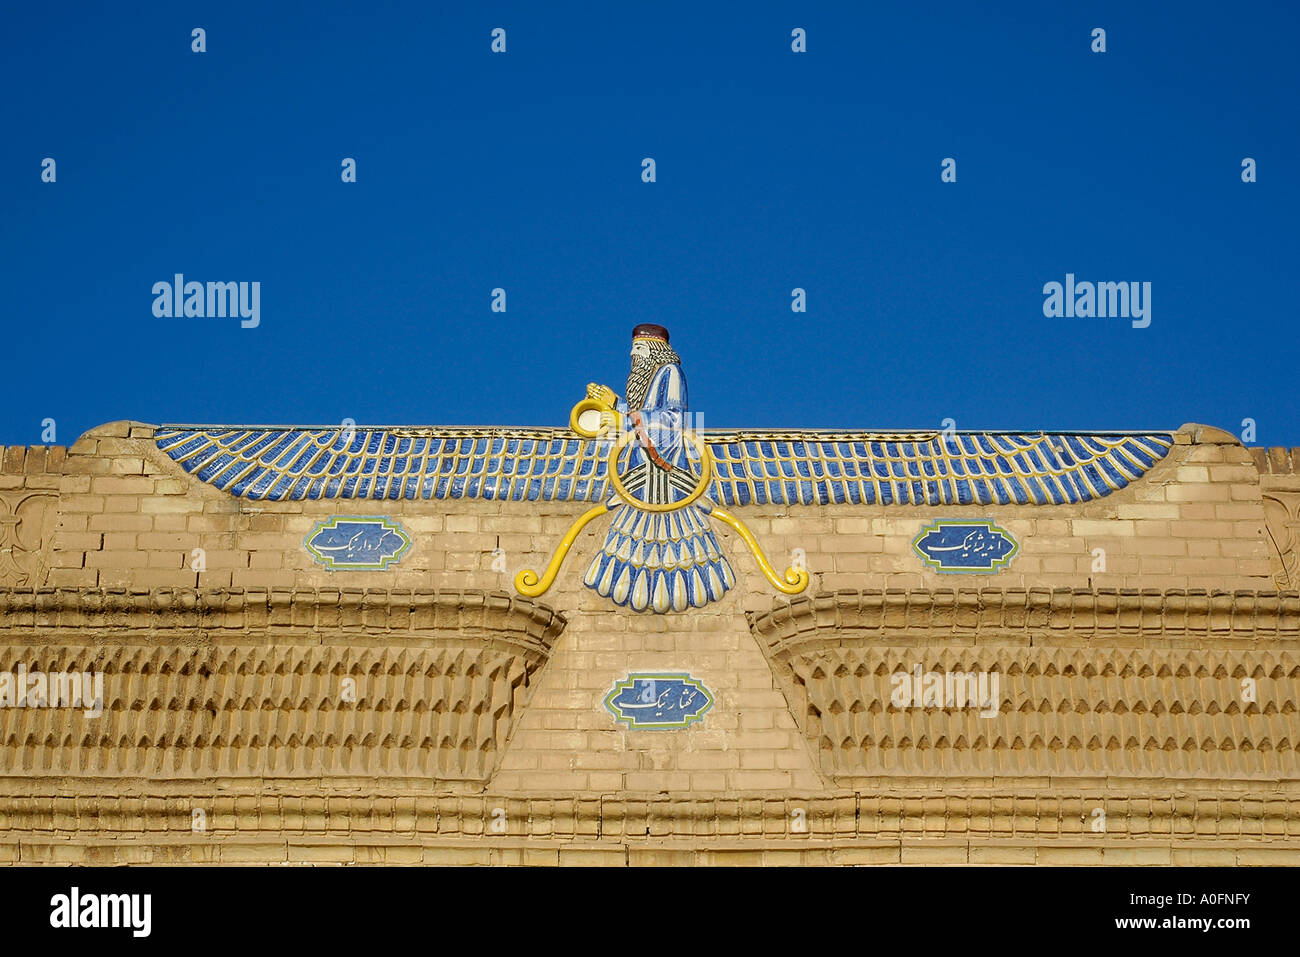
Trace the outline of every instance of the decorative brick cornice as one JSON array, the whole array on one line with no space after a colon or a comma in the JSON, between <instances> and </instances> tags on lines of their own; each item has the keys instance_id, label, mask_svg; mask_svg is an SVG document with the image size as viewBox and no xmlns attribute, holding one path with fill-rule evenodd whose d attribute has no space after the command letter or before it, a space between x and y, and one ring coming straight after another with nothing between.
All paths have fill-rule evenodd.
<instances>
[{"instance_id":1,"label":"decorative brick cornice","mask_svg":"<svg viewBox=\"0 0 1300 957\"><path fill-rule=\"evenodd\" d=\"M0 589L0 629L10 639L52 629L86 629L101 638L127 632L193 630L219 632L358 632L393 640L406 636L513 639L546 656L567 620L547 605L507 593L476 590L396 590L368 588L96 589L43 588L34 590Z\"/></svg>"},{"instance_id":2,"label":"decorative brick cornice","mask_svg":"<svg viewBox=\"0 0 1300 957\"><path fill-rule=\"evenodd\" d=\"M1300 474L1300 448L1272 447L1251 447L1249 451L1257 468L1262 475L1283 476L1290 476Z\"/></svg>"},{"instance_id":3,"label":"decorative brick cornice","mask_svg":"<svg viewBox=\"0 0 1300 957\"><path fill-rule=\"evenodd\" d=\"M100 714L86 708L0 708L0 766L8 773L129 779L309 777L379 774L394 778L486 783L565 620L546 606L500 593L473 591L164 589L149 591L50 589L0 592L0 671L97 672L103 677Z\"/></svg>"},{"instance_id":4,"label":"decorative brick cornice","mask_svg":"<svg viewBox=\"0 0 1300 957\"><path fill-rule=\"evenodd\" d=\"M240 779L367 776L483 785L490 777L566 619L542 604L503 593L465 590L343 589L0 590L0 672L99 673L103 696L99 708L0 708L0 767L9 775L170 780L221 777Z\"/></svg>"},{"instance_id":5,"label":"decorative brick cornice","mask_svg":"<svg viewBox=\"0 0 1300 957\"><path fill-rule=\"evenodd\" d=\"M749 618L826 779L839 786L863 787L876 780L979 776L1067 779L1175 778L1205 784L1249 780L1268 786L1300 780L1300 727L1295 689L1300 670L1300 593L1242 592L974 589L950 591L845 591L798 600ZM931 701L920 691L924 675L931 684Z\"/></svg>"},{"instance_id":6,"label":"decorative brick cornice","mask_svg":"<svg viewBox=\"0 0 1300 957\"><path fill-rule=\"evenodd\" d=\"M400 836L416 841L591 841L639 843L686 838L703 845L730 840L841 841L913 838L1030 839L1082 838L1097 844L1134 840L1280 842L1300 851L1300 795L1293 791L1265 794L1220 790L1126 788L1120 795L1103 789L985 789L945 794L917 791L811 794L620 794L464 795L404 793L381 787L371 793L293 789L234 791L195 789L141 794L75 793L46 789L0 796L0 821L9 837L91 834L105 838L181 835L198 843L270 836L286 839L327 836L353 841ZM1096 809L1105 812L1105 832L1095 831ZM194 834L195 810L203 811L204 831Z\"/></svg>"},{"instance_id":7,"label":"decorative brick cornice","mask_svg":"<svg viewBox=\"0 0 1300 957\"><path fill-rule=\"evenodd\" d=\"M1300 592L1105 589L983 588L944 590L845 590L775 603L772 611L748 614L750 626L769 652L790 651L806 642L887 637L892 642L920 639L968 644L1027 643L1031 635L1083 639L1099 644L1123 644L1153 639L1199 643L1224 640L1243 642L1300 640Z\"/></svg>"}]
</instances>

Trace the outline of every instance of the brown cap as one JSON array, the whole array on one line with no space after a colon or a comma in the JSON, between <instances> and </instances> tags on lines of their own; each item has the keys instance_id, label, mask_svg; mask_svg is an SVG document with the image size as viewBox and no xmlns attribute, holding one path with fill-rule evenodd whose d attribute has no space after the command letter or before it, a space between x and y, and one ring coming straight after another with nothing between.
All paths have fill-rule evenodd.
<instances>
[{"instance_id":1,"label":"brown cap","mask_svg":"<svg viewBox=\"0 0 1300 957\"><path fill-rule=\"evenodd\" d=\"M633 339L648 338L661 340L666 343L669 342L669 333L667 329L661 325L650 323L644 323L636 326L633 331Z\"/></svg>"}]
</instances>

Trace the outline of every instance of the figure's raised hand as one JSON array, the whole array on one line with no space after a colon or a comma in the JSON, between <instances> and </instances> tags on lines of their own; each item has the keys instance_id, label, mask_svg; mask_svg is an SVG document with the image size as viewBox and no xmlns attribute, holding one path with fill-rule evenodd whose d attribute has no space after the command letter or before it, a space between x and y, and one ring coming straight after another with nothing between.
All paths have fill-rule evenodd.
<instances>
[{"instance_id":1,"label":"figure's raised hand","mask_svg":"<svg viewBox=\"0 0 1300 957\"><path fill-rule=\"evenodd\" d=\"M595 400L610 408L614 408L617 402L618 396L610 387L595 383L589 383L587 387L587 394L588 398Z\"/></svg>"}]
</instances>

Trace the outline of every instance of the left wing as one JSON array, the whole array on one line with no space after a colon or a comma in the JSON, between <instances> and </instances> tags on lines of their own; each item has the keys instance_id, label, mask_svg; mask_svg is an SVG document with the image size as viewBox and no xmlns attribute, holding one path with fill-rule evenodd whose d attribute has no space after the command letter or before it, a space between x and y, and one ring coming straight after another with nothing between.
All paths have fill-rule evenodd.
<instances>
[{"instance_id":1,"label":"left wing","mask_svg":"<svg viewBox=\"0 0 1300 957\"><path fill-rule=\"evenodd\" d=\"M160 427L154 436L159 448L195 477L233 495L256 500L347 499L474 499L520 501L599 501L606 495L606 444L579 438L566 430L523 429L291 428L200 428Z\"/></svg>"}]
</instances>

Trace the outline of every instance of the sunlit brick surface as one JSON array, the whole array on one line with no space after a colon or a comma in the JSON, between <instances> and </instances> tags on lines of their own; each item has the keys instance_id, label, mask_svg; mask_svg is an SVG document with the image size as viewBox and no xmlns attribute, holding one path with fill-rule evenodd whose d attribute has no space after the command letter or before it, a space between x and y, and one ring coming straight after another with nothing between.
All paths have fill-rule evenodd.
<instances>
[{"instance_id":1,"label":"sunlit brick surface","mask_svg":"<svg viewBox=\"0 0 1300 957\"><path fill-rule=\"evenodd\" d=\"M685 863L1266 864L1300 862L1298 531L1299 480L1290 450L1248 450L1228 434L1197 425L1173 431L1169 454L1125 487L1083 504L945 506L861 504L735 506L776 566L802 561L812 578L805 595L777 595L729 527L717 535L739 581L720 601L675 615L634 614L583 588L580 578L605 534L599 522L579 535L554 585L537 599L521 598L512 584L518 571L544 568L562 535L591 503L457 500L248 501L203 483L157 448L154 426L118 422L93 430L68 448L6 448L1 455L0 673L94 669L104 676L104 709L0 707L0 862L264 862L628 864ZM615 683L638 671L688 673L716 698L703 720L679 730L632 731L602 704ZM912 546L919 530L939 518L990 520L1017 540L1016 555L995 573L949 575L926 566ZM412 539L399 561L380 571L329 570L303 544L321 522L338 515L386 517ZM1000 675L993 716L962 707L896 705L891 676L916 670Z\"/></svg>"}]
</instances>

